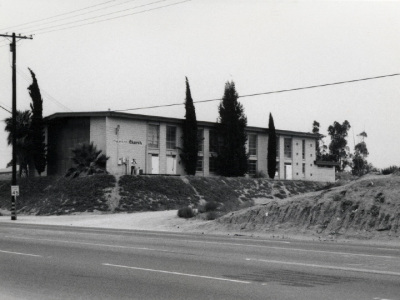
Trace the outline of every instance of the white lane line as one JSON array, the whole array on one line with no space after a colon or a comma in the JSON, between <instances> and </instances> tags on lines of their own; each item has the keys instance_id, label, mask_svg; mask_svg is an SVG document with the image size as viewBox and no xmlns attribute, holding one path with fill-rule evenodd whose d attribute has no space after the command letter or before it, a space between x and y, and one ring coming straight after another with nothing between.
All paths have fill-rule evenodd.
<instances>
[{"instance_id":1,"label":"white lane line","mask_svg":"<svg viewBox=\"0 0 400 300\"><path fill-rule=\"evenodd\" d=\"M254 247L266 248L270 249L281 250L293 251L304 252L311 253L309 252L316 253L330 254L341 255L358 256L367 257L386 258L395 259L399 259L399 257L395 256L376 255L370 254L355 253L341 252L330 251L318 250L312 250L296 248L279 247L275 246L255 245L233 243L215 242L199 241L187 241L185 242L197 243L212 244L233 245L237 246Z\"/></svg>"},{"instance_id":2,"label":"white lane line","mask_svg":"<svg viewBox=\"0 0 400 300\"><path fill-rule=\"evenodd\" d=\"M6 236L7 238L22 239L32 240L43 241L47 241L63 243L85 245L98 246L127 249L142 250L152 251L165 252L179 252L177 251L165 250L152 248L142 247L135 247L118 245L102 244L97 243L79 242L62 240L52 239L43 239L24 237L16 237Z\"/></svg>"},{"instance_id":3,"label":"white lane line","mask_svg":"<svg viewBox=\"0 0 400 300\"><path fill-rule=\"evenodd\" d=\"M394 251L400 251L400 249L390 248L374 248L377 249L381 250Z\"/></svg>"},{"instance_id":4,"label":"white lane line","mask_svg":"<svg viewBox=\"0 0 400 300\"><path fill-rule=\"evenodd\" d=\"M216 280L232 282L237 283L249 284L252 282L224 278L200 275L185 273L161 270L144 268L128 266L121 265L117 265L105 263L101 265L107 266L123 268L145 271L146 271L159 273L177 275L182 276L199 278Z\"/></svg>"},{"instance_id":5,"label":"white lane line","mask_svg":"<svg viewBox=\"0 0 400 300\"><path fill-rule=\"evenodd\" d=\"M26 253L14 252L10 251L0 250L1 253L4 253L18 255L30 256L35 257L42 257L41 255L31 254Z\"/></svg>"},{"instance_id":6,"label":"white lane line","mask_svg":"<svg viewBox=\"0 0 400 300\"><path fill-rule=\"evenodd\" d=\"M383 275L389 275L400 276L400 272L383 271L379 270L363 269L347 267L342 267L327 265L322 265L312 264L302 263L292 262L282 261L272 260L256 259L246 258L245 260L249 261L253 261L269 263L288 265L292 265L309 267L318 268L329 269L345 271L351 271L356 272L369 273Z\"/></svg>"}]
</instances>

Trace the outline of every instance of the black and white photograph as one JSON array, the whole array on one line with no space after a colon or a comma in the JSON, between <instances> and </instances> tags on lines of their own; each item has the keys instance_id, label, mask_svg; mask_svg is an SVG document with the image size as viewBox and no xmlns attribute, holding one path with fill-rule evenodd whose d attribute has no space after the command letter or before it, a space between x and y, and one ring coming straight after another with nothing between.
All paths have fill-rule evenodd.
<instances>
[{"instance_id":1,"label":"black and white photograph","mask_svg":"<svg viewBox=\"0 0 400 300\"><path fill-rule=\"evenodd\" d=\"M276 299L315 300L325 299L400 300L400 53L400 0L87 0L73 1L51 0L0 0L0 213L0 300L89 299Z\"/></svg>"}]
</instances>

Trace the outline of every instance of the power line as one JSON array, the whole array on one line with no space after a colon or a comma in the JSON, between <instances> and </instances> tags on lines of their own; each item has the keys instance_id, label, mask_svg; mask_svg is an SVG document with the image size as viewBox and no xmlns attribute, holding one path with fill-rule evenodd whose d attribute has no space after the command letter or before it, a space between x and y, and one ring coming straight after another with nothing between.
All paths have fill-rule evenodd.
<instances>
[{"instance_id":1,"label":"power line","mask_svg":"<svg viewBox=\"0 0 400 300\"><path fill-rule=\"evenodd\" d=\"M185 0L183 1L174 3L167 5L162 6L141 11L133 13L123 15L105 19L103 20L94 21L89 23L72 26L69 27L52 30L41 32L37 34L42 34L59 31L75 28L89 25L97 23L103 22L120 18L129 16L143 13L160 9L164 8L181 4L186 2L193 1L191 0ZM148 5L163 1L165 1L166 0L162 0L147 4ZM76 22L80 22L82 21L78 21Z\"/></svg>"},{"instance_id":2,"label":"power line","mask_svg":"<svg viewBox=\"0 0 400 300\"><path fill-rule=\"evenodd\" d=\"M86 12L77 15L69 16L64 18L51 21L36 25L32 25L35 26L40 26L53 23L58 22L65 20L67 20L73 18L77 18L77 17L93 13L97 11L99 11L117 6L125 4L131 2L136 1L138 0L129 0L124 2L100 8ZM30 27L29 25L28 27L24 27L18 30L23 30ZM63 24L59 25L57 26L62 26ZM79 22L79 20L75 21L78 22ZM46 28L50 28L52 27L48 27ZM40 30L39 28L38 30Z\"/></svg>"},{"instance_id":3,"label":"power line","mask_svg":"<svg viewBox=\"0 0 400 300\"><path fill-rule=\"evenodd\" d=\"M11 111L7 109L0 105L0 108L10 113L13 113Z\"/></svg>"},{"instance_id":4,"label":"power line","mask_svg":"<svg viewBox=\"0 0 400 300\"><path fill-rule=\"evenodd\" d=\"M80 20L78 20L61 24L48 27L40 28L33 31L35 32L45 30L51 28L63 26L73 24L90 20L98 18L115 14L143 7L147 6L161 2L168 1L166 0L160 0L146 4L141 5L126 9L118 11L92 17Z\"/></svg>"},{"instance_id":5,"label":"power line","mask_svg":"<svg viewBox=\"0 0 400 300\"><path fill-rule=\"evenodd\" d=\"M42 88L40 88L41 92L45 95L47 99L53 102L61 107L66 110L71 112L74 110L72 110L57 100L47 92L47 91ZM30 83L30 78L21 70L17 67L17 71L18 75L20 75L26 82Z\"/></svg>"},{"instance_id":6,"label":"power line","mask_svg":"<svg viewBox=\"0 0 400 300\"><path fill-rule=\"evenodd\" d=\"M399 76L400 73L393 74L385 75L380 76L370 77L358 79L331 83L316 85L289 89L257 93L238 96L238 98L251 97L255 96L264 95L274 94L288 92L303 90L331 86L357 82L371 80L384 78L389 77ZM157 108L168 107L175 106L184 105L184 103L173 103L171 104L161 105L144 107L140 107L128 109L118 110L114 110L115 112L119 112L137 110ZM222 101L222 97L217 99L201 100L197 101L193 101L193 103L203 103L217 101Z\"/></svg>"},{"instance_id":7,"label":"power line","mask_svg":"<svg viewBox=\"0 0 400 300\"><path fill-rule=\"evenodd\" d=\"M0 30L6 30L12 28L14 29L15 28L25 25L47 20L61 16L74 13L80 11L88 9L94 7L117 1L118 0L112 0L108 1L94 5L79 9L56 15L42 19L36 20L21 24L13 26L6 27L4 28L0 28Z\"/></svg>"}]
</instances>

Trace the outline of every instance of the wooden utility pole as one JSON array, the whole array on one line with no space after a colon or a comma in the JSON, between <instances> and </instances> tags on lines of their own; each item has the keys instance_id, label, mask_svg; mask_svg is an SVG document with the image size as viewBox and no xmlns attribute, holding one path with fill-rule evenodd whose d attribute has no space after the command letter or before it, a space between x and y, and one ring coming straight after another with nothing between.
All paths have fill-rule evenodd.
<instances>
[{"instance_id":1,"label":"wooden utility pole","mask_svg":"<svg viewBox=\"0 0 400 300\"><path fill-rule=\"evenodd\" d=\"M16 112L16 97L17 99L16 90L16 38L21 39L32 39L32 36L28 37L19 35L18 37L14 32L12 35L4 34L0 34L0 37L11 37L12 41L10 45L10 50L13 54L12 65L12 86L13 84L12 91L12 170L11 193L11 220L17 220L16 211L16 198L19 194L19 187L17 186L16 173Z\"/></svg>"}]
</instances>

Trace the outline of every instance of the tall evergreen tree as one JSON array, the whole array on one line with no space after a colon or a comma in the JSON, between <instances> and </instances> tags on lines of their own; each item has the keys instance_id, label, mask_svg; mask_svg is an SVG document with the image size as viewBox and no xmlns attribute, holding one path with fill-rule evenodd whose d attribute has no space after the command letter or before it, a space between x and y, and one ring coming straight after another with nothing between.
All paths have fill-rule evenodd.
<instances>
[{"instance_id":1,"label":"tall evergreen tree","mask_svg":"<svg viewBox=\"0 0 400 300\"><path fill-rule=\"evenodd\" d=\"M218 133L224 142L218 150L217 165L219 174L223 176L242 176L247 173L248 165L248 153L246 153L246 147L247 135L245 131L247 124L247 117L245 116L243 106L238 101L238 95L236 91L234 81L225 83L225 89L223 98L219 106L219 123L217 127Z\"/></svg>"},{"instance_id":2,"label":"tall evergreen tree","mask_svg":"<svg viewBox=\"0 0 400 300\"><path fill-rule=\"evenodd\" d=\"M356 175L361 176L365 174L369 171L369 167L368 163L366 159L368 157L369 153L366 144L364 140L367 136L366 132L365 131L357 135L361 137L361 141L357 144L355 145L354 154L352 158L352 171L353 175Z\"/></svg>"},{"instance_id":3,"label":"tall evergreen tree","mask_svg":"<svg viewBox=\"0 0 400 300\"><path fill-rule=\"evenodd\" d=\"M196 113L191 94L190 87L187 77L186 78L186 88L185 111L186 111L185 118L183 122L183 134L182 138L183 142L183 147L181 148L181 152L180 156L184 166L186 173L193 176L196 172L198 149L199 148L197 134L198 129L197 126Z\"/></svg>"},{"instance_id":4,"label":"tall evergreen tree","mask_svg":"<svg viewBox=\"0 0 400 300\"><path fill-rule=\"evenodd\" d=\"M274 124L274 121L271 113L270 112L269 119L269 123L268 134L269 132L268 141L268 152L267 156L268 170L268 174L271 179L274 179L276 171L276 159L277 139L276 132Z\"/></svg>"},{"instance_id":5,"label":"tall evergreen tree","mask_svg":"<svg viewBox=\"0 0 400 300\"><path fill-rule=\"evenodd\" d=\"M320 135L316 142L316 154L317 160L320 160L322 158L321 145L320 147L322 139L326 136L319 134L320 127L320 123L314 120L313 125L312 133Z\"/></svg>"},{"instance_id":6,"label":"tall evergreen tree","mask_svg":"<svg viewBox=\"0 0 400 300\"><path fill-rule=\"evenodd\" d=\"M32 136L32 156L34 165L39 175L45 170L46 164L46 150L44 129L43 114L43 102L37 80L34 72L30 68L29 70L33 80L32 84L28 88L32 101L31 105L30 105L32 112L31 132Z\"/></svg>"},{"instance_id":7,"label":"tall evergreen tree","mask_svg":"<svg viewBox=\"0 0 400 300\"><path fill-rule=\"evenodd\" d=\"M346 120L341 124L335 121L333 125L329 126L328 133L331 137L331 142L329 146L330 154L334 162L339 162L340 166L336 168L339 171L343 170L348 163L346 159L348 157L349 151L347 146L347 142L346 138L348 135L348 131L351 127L349 122Z\"/></svg>"}]
</instances>

